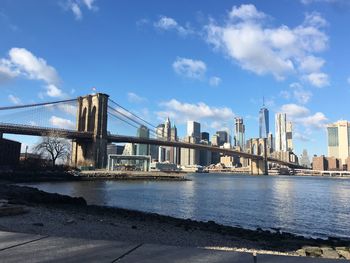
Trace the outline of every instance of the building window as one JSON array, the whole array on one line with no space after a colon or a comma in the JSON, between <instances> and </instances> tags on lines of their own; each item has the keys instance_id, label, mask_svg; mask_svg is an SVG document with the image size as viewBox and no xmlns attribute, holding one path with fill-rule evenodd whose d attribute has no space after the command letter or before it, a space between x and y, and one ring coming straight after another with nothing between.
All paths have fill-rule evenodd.
<instances>
[{"instance_id":1,"label":"building window","mask_svg":"<svg viewBox=\"0 0 350 263\"><path fill-rule=\"evenodd\" d=\"M338 127L329 127L327 128L328 132L328 146L331 147L338 147L339 143L338 136Z\"/></svg>"}]
</instances>

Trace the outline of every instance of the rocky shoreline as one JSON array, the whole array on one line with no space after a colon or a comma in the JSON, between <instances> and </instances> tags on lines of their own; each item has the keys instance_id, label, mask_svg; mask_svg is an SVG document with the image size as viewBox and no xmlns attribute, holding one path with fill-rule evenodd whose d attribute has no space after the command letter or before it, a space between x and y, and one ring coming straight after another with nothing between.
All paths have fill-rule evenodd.
<instances>
[{"instance_id":1,"label":"rocky shoreline","mask_svg":"<svg viewBox=\"0 0 350 263\"><path fill-rule=\"evenodd\" d=\"M183 246L191 246L242 251L255 251L259 253L271 253L332 258L339 258L350 259L350 239L330 238L326 240L306 238L277 230L273 232L261 229L251 230L217 224L213 221L204 222L180 219L156 214L117 208L88 205L83 198L77 198L56 194L47 193L34 188L0 183L0 199L6 200L10 204L25 206L27 213L8 216L0 216L0 230L25 232L39 234L47 234L61 236L132 241Z\"/></svg>"}]
</instances>

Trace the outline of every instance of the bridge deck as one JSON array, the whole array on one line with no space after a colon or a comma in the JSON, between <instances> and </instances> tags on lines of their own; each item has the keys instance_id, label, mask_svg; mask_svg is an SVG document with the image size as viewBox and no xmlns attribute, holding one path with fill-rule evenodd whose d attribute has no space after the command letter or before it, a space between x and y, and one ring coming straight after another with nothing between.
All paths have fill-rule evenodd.
<instances>
[{"instance_id":1,"label":"bridge deck","mask_svg":"<svg viewBox=\"0 0 350 263\"><path fill-rule=\"evenodd\" d=\"M212 152L216 152L231 156L238 156L255 160L262 160L265 158L262 156L239 151L212 146L208 145L189 143L178 141L170 141L158 139L147 138L143 138L132 136L119 135L115 135L109 134L107 137L108 142L125 143L135 143L165 146L194 149L203 150L207 150ZM73 130L53 128L41 127L34 126L28 125L21 125L4 123L0 123L0 133L18 134L22 135L43 136L50 136L54 135L65 138L70 139L78 139L93 140L93 132L84 132ZM267 161L287 166L291 168L304 168L296 164L283 161L273 158L267 156Z\"/></svg>"}]
</instances>

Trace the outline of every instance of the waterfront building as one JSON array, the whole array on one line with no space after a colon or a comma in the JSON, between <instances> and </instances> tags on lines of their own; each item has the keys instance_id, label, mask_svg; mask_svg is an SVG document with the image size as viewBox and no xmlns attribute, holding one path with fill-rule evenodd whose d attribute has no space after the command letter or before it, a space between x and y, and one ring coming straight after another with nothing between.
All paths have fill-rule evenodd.
<instances>
[{"instance_id":1,"label":"waterfront building","mask_svg":"<svg viewBox=\"0 0 350 263\"><path fill-rule=\"evenodd\" d=\"M243 122L243 118L237 117L236 119L235 117L234 141L234 145L235 147L239 147L244 150L245 134L245 126Z\"/></svg>"},{"instance_id":2,"label":"waterfront building","mask_svg":"<svg viewBox=\"0 0 350 263\"><path fill-rule=\"evenodd\" d=\"M211 163L211 151L205 150L199 150L199 165L204 166L209 166ZM209 140L202 140L201 139L200 144L206 145L210 145L211 144L207 141ZM209 134L208 135L209 137Z\"/></svg>"},{"instance_id":3,"label":"waterfront building","mask_svg":"<svg viewBox=\"0 0 350 263\"><path fill-rule=\"evenodd\" d=\"M157 160L160 162L164 162L166 161L172 163L179 164L180 160L180 152L179 148L174 147L170 147L160 146L159 147L151 149L151 155L153 160ZM178 141L177 129L175 125L172 128L171 123L171 122L169 118L167 118L164 124L159 124L156 129L156 136L158 139Z\"/></svg>"},{"instance_id":4,"label":"waterfront building","mask_svg":"<svg viewBox=\"0 0 350 263\"><path fill-rule=\"evenodd\" d=\"M150 146L145 144L136 144L136 155L150 155ZM137 137L144 138L150 138L150 134L149 130L146 126L142 125L137 129Z\"/></svg>"},{"instance_id":5,"label":"waterfront building","mask_svg":"<svg viewBox=\"0 0 350 263\"><path fill-rule=\"evenodd\" d=\"M263 102L263 107L260 109L259 114L259 138L267 138L269 133L269 112L267 108L265 106Z\"/></svg>"},{"instance_id":6,"label":"waterfront building","mask_svg":"<svg viewBox=\"0 0 350 263\"><path fill-rule=\"evenodd\" d=\"M216 134L218 135L219 143L218 141L218 146L222 146L225 144L223 143L228 143L229 141L229 135L228 131L217 131Z\"/></svg>"},{"instance_id":7,"label":"waterfront building","mask_svg":"<svg viewBox=\"0 0 350 263\"><path fill-rule=\"evenodd\" d=\"M307 150L305 149L304 148L302 155L300 157L300 165L306 167L306 168L310 168L311 167L310 162L310 161Z\"/></svg>"},{"instance_id":8,"label":"waterfront building","mask_svg":"<svg viewBox=\"0 0 350 263\"><path fill-rule=\"evenodd\" d=\"M330 170L336 171L338 170L342 170L342 163L340 159L333 157L326 157L323 155L319 156L314 156L312 166L313 170L325 171Z\"/></svg>"},{"instance_id":9,"label":"waterfront building","mask_svg":"<svg viewBox=\"0 0 350 263\"><path fill-rule=\"evenodd\" d=\"M268 134L267 141L268 154L271 154L274 150L274 140L273 135L271 132Z\"/></svg>"},{"instance_id":10,"label":"waterfront building","mask_svg":"<svg viewBox=\"0 0 350 263\"><path fill-rule=\"evenodd\" d=\"M199 164L199 151L195 149L191 149L181 148L181 155L180 153L181 162L180 162L182 166L188 166L195 165ZM191 136L186 136L183 140L184 142L191 143L196 143L196 138Z\"/></svg>"},{"instance_id":11,"label":"waterfront building","mask_svg":"<svg viewBox=\"0 0 350 263\"><path fill-rule=\"evenodd\" d=\"M213 136L212 134L211 141L212 146L219 146L219 136L217 134L214 134Z\"/></svg>"},{"instance_id":12,"label":"waterfront building","mask_svg":"<svg viewBox=\"0 0 350 263\"><path fill-rule=\"evenodd\" d=\"M331 157L339 158L344 164L346 163L346 159L350 156L350 124L348 121L342 120L335 123L327 125L328 143L328 156Z\"/></svg>"},{"instance_id":13,"label":"waterfront building","mask_svg":"<svg viewBox=\"0 0 350 263\"><path fill-rule=\"evenodd\" d=\"M110 154L116 154L121 155L123 153L125 146L123 145L118 145L110 143L107 146L107 157Z\"/></svg>"},{"instance_id":14,"label":"waterfront building","mask_svg":"<svg viewBox=\"0 0 350 263\"><path fill-rule=\"evenodd\" d=\"M211 164L216 164L220 162L220 154L217 152L212 152L211 155ZM215 147L218 147L219 145L219 136L217 134L213 134L215 135L212 135L211 140L211 145Z\"/></svg>"},{"instance_id":15,"label":"waterfront building","mask_svg":"<svg viewBox=\"0 0 350 263\"><path fill-rule=\"evenodd\" d=\"M187 136L190 136L195 138L197 142L197 144L200 140L201 134L200 127L200 123L199 123L195 121L187 121Z\"/></svg>"},{"instance_id":16,"label":"waterfront building","mask_svg":"<svg viewBox=\"0 0 350 263\"><path fill-rule=\"evenodd\" d=\"M293 130L292 122L287 122L286 127L286 132L287 146L287 150L289 151L293 151L293 139L292 128Z\"/></svg>"},{"instance_id":17,"label":"waterfront building","mask_svg":"<svg viewBox=\"0 0 350 263\"><path fill-rule=\"evenodd\" d=\"M203 140L209 142L210 141L209 138L209 133L207 132L201 132L201 136L200 140Z\"/></svg>"},{"instance_id":18,"label":"waterfront building","mask_svg":"<svg viewBox=\"0 0 350 263\"><path fill-rule=\"evenodd\" d=\"M287 145L286 124L286 114L284 113L277 113L275 116L275 151L279 152L283 152L287 151Z\"/></svg>"},{"instance_id":19,"label":"waterfront building","mask_svg":"<svg viewBox=\"0 0 350 263\"><path fill-rule=\"evenodd\" d=\"M136 155L136 145L133 143L126 143L124 147L124 149L122 155L128 156L135 155Z\"/></svg>"}]
</instances>

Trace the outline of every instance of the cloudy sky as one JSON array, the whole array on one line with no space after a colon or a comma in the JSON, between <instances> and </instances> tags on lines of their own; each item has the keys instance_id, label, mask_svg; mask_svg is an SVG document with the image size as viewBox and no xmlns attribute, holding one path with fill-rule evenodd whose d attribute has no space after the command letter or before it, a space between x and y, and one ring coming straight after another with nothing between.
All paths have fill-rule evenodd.
<instances>
[{"instance_id":1,"label":"cloudy sky","mask_svg":"<svg viewBox=\"0 0 350 263\"><path fill-rule=\"evenodd\" d=\"M326 154L326 139L325 124L342 119L350 119L348 104L350 93L350 39L349 35L350 11L350 2L346 0L333 0L195 1L143 1L61 0L43 1L1 0L0 5L0 105L12 105L72 98L91 93L94 86L98 92L106 92L117 102L139 114L154 124L158 124L168 116L178 126L180 136L185 135L185 120L195 120L202 123L202 129L211 133L218 129L232 129L234 116L244 117L248 137L258 137L258 113L264 95L266 105L270 111L270 129L274 131L274 113L285 112L294 124L294 143L298 155L304 147L312 154ZM70 120L52 113L50 120L55 126L70 127L74 125Z\"/></svg>"}]
</instances>

